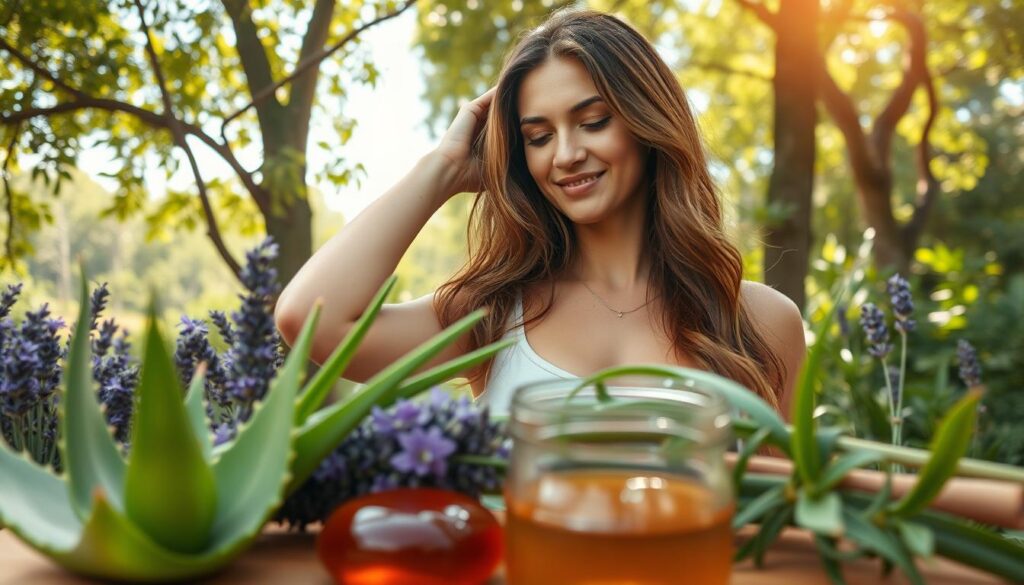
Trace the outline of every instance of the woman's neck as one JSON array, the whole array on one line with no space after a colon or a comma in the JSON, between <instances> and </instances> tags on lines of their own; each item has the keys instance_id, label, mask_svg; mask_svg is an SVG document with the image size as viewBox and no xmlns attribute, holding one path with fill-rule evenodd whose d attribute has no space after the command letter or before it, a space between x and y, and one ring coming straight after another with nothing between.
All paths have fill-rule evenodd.
<instances>
[{"instance_id":1,"label":"woman's neck","mask_svg":"<svg viewBox=\"0 0 1024 585\"><path fill-rule=\"evenodd\" d=\"M577 261L573 271L576 278L609 291L628 294L634 292L646 291L650 270L649 258L644 253L646 239L644 218L642 213L635 214L623 213L601 223L575 226L578 249Z\"/></svg>"}]
</instances>

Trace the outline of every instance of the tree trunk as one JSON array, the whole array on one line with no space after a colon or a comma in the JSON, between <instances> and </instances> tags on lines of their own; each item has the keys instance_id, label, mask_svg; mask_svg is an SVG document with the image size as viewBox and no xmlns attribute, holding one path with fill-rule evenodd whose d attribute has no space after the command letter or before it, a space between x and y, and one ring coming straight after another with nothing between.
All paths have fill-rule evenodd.
<instances>
[{"instance_id":1,"label":"tree trunk","mask_svg":"<svg viewBox=\"0 0 1024 585\"><path fill-rule=\"evenodd\" d=\"M805 302L805 284L810 258L812 196L814 180L816 109L816 76L807 73L817 69L814 61L821 58L818 43L819 0L783 0L775 20L776 43L775 47L774 104L774 164L767 195L767 202L787 210L786 219L770 227L765 239L764 264L765 282L790 298L803 310Z\"/></svg>"},{"instance_id":2,"label":"tree trunk","mask_svg":"<svg viewBox=\"0 0 1024 585\"><path fill-rule=\"evenodd\" d=\"M279 280L283 285L288 283L312 254L312 212L303 187L303 193L294 195L289 198L293 203L285 207L283 215L272 215L265 218L267 232L279 246L279 254L276 266Z\"/></svg>"}]
</instances>

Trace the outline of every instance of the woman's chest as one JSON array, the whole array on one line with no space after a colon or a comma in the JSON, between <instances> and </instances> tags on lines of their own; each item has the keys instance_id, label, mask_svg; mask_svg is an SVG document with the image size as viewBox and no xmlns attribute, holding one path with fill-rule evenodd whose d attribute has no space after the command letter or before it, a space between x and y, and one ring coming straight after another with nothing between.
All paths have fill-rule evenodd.
<instances>
[{"instance_id":1,"label":"woman's chest","mask_svg":"<svg viewBox=\"0 0 1024 585\"><path fill-rule=\"evenodd\" d=\"M660 363L694 367L694 363L685 356L678 360L668 336L659 320L655 303L620 317L616 312L576 297L552 304L551 310L541 319L529 324L525 329L526 341L535 354L561 369L579 376L585 376L606 368L625 364Z\"/></svg>"}]
</instances>

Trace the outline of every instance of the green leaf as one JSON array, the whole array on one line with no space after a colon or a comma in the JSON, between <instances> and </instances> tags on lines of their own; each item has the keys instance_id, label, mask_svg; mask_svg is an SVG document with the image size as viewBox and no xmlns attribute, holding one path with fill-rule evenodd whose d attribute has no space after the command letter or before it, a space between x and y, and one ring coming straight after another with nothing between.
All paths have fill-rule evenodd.
<instances>
[{"instance_id":1,"label":"green leaf","mask_svg":"<svg viewBox=\"0 0 1024 585\"><path fill-rule=\"evenodd\" d=\"M788 505L778 509L767 517L763 523L761 529L757 535L757 544L752 551L757 566L762 566L765 553L771 545L778 537L789 522L793 513L793 506Z\"/></svg>"},{"instance_id":2,"label":"green leaf","mask_svg":"<svg viewBox=\"0 0 1024 585\"><path fill-rule=\"evenodd\" d=\"M927 558L932 556L934 552L935 542L932 530L928 527L921 524L905 521L897 521L895 524L903 540L906 544L909 550L916 555Z\"/></svg>"},{"instance_id":3,"label":"green leaf","mask_svg":"<svg viewBox=\"0 0 1024 585\"><path fill-rule=\"evenodd\" d=\"M272 382L265 400L257 407L249 421L239 428L237 437L213 465L217 484L219 505L212 535L211 549L234 546L257 535L264 523L283 500L285 487L288 483L293 443L294 402L298 387L305 372L313 336L320 313L319 303L312 311L285 362Z\"/></svg>"},{"instance_id":4,"label":"green leaf","mask_svg":"<svg viewBox=\"0 0 1024 585\"><path fill-rule=\"evenodd\" d=\"M447 328L386 368L368 381L362 390L343 401L315 413L298 432L295 442L295 458L291 465L292 474L288 492L292 492L302 484L336 445L356 427L375 405L385 406L396 398L394 391L409 375L473 327L484 315L483 310L476 310Z\"/></svg>"},{"instance_id":5,"label":"green leaf","mask_svg":"<svg viewBox=\"0 0 1024 585\"><path fill-rule=\"evenodd\" d=\"M977 412L977 405L982 396L980 388L969 391L951 410L941 423L928 448L932 455L919 474L914 486L891 510L891 514L905 517L923 510L940 492L945 483L956 471L958 462L967 452L974 429Z\"/></svg>"},{"instance_id":6,"label":"green leaf","mask_svg":"<svg viewBox=\"0 0 1024 585\"><path fill-rule=\"evenodd\" d=\"M879 453L867 451L855 451L843 455L833 461L825 470L821 476L816 487L818 493L823 493L832 489L849 473L855 469L885 460Z\"/></svg>"},{"instance_id":7,"label":"green leaf","mask_svg":"<svg viewBox=\"0 0 1024 585\"><path fill-rule=\"evenodd\" d=\"M204 406L206 365L203 361L196 369L193 375L185 402L186 409L193 434L200 445L204 460L210 461L212 457L212 438L207 426L207 418Z\"/></svg>"},{"instance_id":8,"label":"green leaf","mask_svg":"<svg viewBox=\"0 0 1024 585\"><path fill-rule=\"evenodd\" d=\"M815 330L815 342L801 371L792 405L791 415L793 430L791 437L791 450L795 467L804 484L813 487L821 474L821 462L816 434L816 423L813 415L815 404L816 386L822 375L823 354L827 345L826 335L832 323L838 304L834 304L829 312L818 324Z\"/></svg>"},{"instance_id":9,"label":"green leaf","mask_svg":"<svg viewBox=\"0 0 1024 585\"><path fill-rule=\"evenodd\" d=\"M891 562L901 570L914 585L924 585L924 581L920 575L913 560L907 551L897 539L859 514L847 510L842 514L846 525L846 536L861 546L875 553Z\"/></svg>"},{"instance_id":10,"label":"green leaf","mask_svg":"<svg viewBox=\"0 0 1024 585\"><path fill-rule=\"evenodd\" d=\"M168 550L155 542L125 516L112 507L102 493L98 492L91 506L91 514L84 527L80 540L71 550L54 552L51 557L60 565L74 572L99 579L139 583L188 579L211 571L217 566L208 559L185 555Z\"/></svg>"},{"instance_id":11,"label":"green leaf","mask_svg":"<svg viewBox=\"0 0 1024 585\"><path fill-rule=\"evenodd\" d=\"M744 506L737 513L733 518L732 523L733 529L737 530L749 523L755 522L781 505L785 504L785 490L786 486L783 484L764 492Z\"/></svg>"},{"instance_id":12,"label":"green leaf","mask_svg":"<svg viewBox=\"0 0 1024 585\"><path fill-rule=\"evenodd\" d=\"M833 584L838 585L847 585L843 575L840 563L830 554L834 551L834 547L829 543L827 538L815 533L814 538L815 544L819 551L819 558L827 575Z\"/></svg>"},{"instance_id":13,"label":"green leaf","mask_svg":"<svg viewBox=\"0 0 1024 585\"><path fill-rule=\"evenodd\" d=\"M71 504L69 488L65 480L58 478L29 460L25 454L13 454L4 441L0 439L0 522L36 549L47 554L63 550L70 550L78 540L83 526Z\"/></svg>"},{"instance_id":14,"label":"green leaf","mask_svg":"<svg viewBox=\"0 0 1024 585\"><path fill-rule=\"evenodd\" d=\"M742 478L746 470L749 460L769 435L771 430L766 427L761 427L743 444L743 449L741 450L733 467L733 482L734 488L738 491L741 484Z\"/></svg>"},{"instance_id":15,"label":"green leaf","mask_svg":"<svg viewBox=\"0 0 1024 585\"><path fill-rule=\"evenodd\" d=\"M65 394L60 403L63 462L69 479L73 505L83 522L89 515L94 491L100 489L115 508L124 510L125 463L120 454L101 411L92 380L89 331L90 319L88 292L84 276L81 285L79 317L73 335L66 369L64 373Z\"/></svg>"},{"instance_id":16,"label":"green leaf","mask_svg":"<svg viewBox=\"0 0 1024 585\"><path fill-rule=\"evenodd\" d=\"M932 529L935 539L935 550L937 554L999 576L1011 582L1018 582L1024 573L1024 544L1004 537L985 527L957 518L931 512L924 512L914 517L915 521Z\"/></svg>"},{"instance_id":17,"label":"green leaf","mask_svg":"<svg viewBox=\"0 0 1024 585\"><path fill-rule=\"evenodd\" d=\"M717 392L730 403L732 407L751 417L759 427L769 429L771 443L785 450L789 449L789 432L775 410L754 393L736 382L710 372L681 367L656 364L643 364L608 368L596 373L580 382L585 385L612 378L635 375L652 375L663 376L684 381L691 381L696 384L705 386Z\"/></svg>"},{"instance_id":18,"label":"green leaf","mask_svg":"<svg viewBox=\"0 0 1024 585\"><path fill-rule=\"evenodd\" d=\"M218 497L213 473L196 438L182 399L182 393L172 359L159 330L155 304L150 304L149 321L133 422L132 445L125 477L125 509L129 518L155 541L168 549L185 553L200 552L206 545L216 513Z\"/></svg>"},{"instance_id":19,"label":"green leaf","mask_svg":"<svg viewBox=\"0 0 1024 585\"><path fill-rule=\"evenodd\" d=\"M396 398L410 398L429 388L448 380L462 372L490 358L498 352L515 344L517 340L511 339L504 339L488 345L458 357L408 379L399 386L395 392Z\"/></svg>"},{"instance_id":20,"label":"green leaf","mask_svg":"<svg viewBox=\"0 0 1024 585\"><path fill-rule=\"evenodd\" d=\"M830 492L817 497L812 497L806 489L801 489L798 494L795 515L796 523L802 527L822 535L832 537L840 537L844 531L844 525L842 515L842 501L838 493Z\"/></svg>"},{"instance_id":21,"label":"green leaf","mask_svg":"<svg viewBox=\"0 0 1024 585\"><path fill-rule=\"evenodd\" d=\"M385 300L397 281L394 275L386 280L369 305L338 346L317 372L302 393L297 403L295 420L297 425L303 424L309 416L320 407L333 385L342 374L356 352L359 346L379 312Z\"/></svg>"}]
</instances>

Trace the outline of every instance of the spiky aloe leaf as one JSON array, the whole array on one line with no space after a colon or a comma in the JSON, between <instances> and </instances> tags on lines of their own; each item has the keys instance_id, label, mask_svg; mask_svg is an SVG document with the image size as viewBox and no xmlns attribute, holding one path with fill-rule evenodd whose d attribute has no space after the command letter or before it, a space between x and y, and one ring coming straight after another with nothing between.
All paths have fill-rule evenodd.
<instances>
[{"instance_id":1,"label":"spiky aloe leaf","mask_svg":"<svg viewBox=\"0 0 1024 585\"><path fill-rule=\"evenodd\" d=\"M313 336L320 313L318 304L311 313L286 361L272 382L267 397L246 425L240 428L236 439L214 464L219 504L210 545L212 550L231 546L254 537L283 500L285 487L289 478L289 466L292 459L294 407L297 390L305 373Z\"/></svg>"},{"instance_id":2,"label":"spiky aloe leaf","mask_svg":"<svg viewBox=\"0 0 1024 585\"><path fill-rule=\"evenodd\" d=\"M150 306L146 341L133 423L132 446L125 477L125 509L129 518L155 541L171 550L194 554L205 548L216 513L217 495L213 473L193 432L171 356L159 330L155 306Z\"/></svg>"},{"instance_id":3,"label":"spiky aloe leaf","mask_svg":"<svg viewBox=\"0 0 1024 585\"><path fill-rule=\"evenodd\" d=\"M303 390L296 404L296 424L300 425L306 421L309 416L320 407L333 385L345 370L383 305L385 300L397 281L397 276L391 276L383 284L369 305L335 350Z\"/></svg>"},{"instance_id":4,"label":"spiky aloe leaf","mask_svg":"<svg viewBox=\"0 0 1024 585\"><path fill-rule=\"evenodd\" d=\"M64 378L65 392L61 404L62 457L69 480L73 506L82 521L89 516L93 493L97 488L101 489L116 509L124 510L124 489L125 465L102 414L93 383L90 361L89 316L89 297L84 277L81 286L79 315L73 336Z\"/></svg>"},{"instance_id":5,"label":"spiky aloe leaf","mask_svg":"<svg viewBox=\"0 0 1024 585\"><path fill-rule=\"evenodd\" d=\"M302 484L337 444L359 424L375 405L384 406L395 400L394 389L416 370L473 327L484 315L484 310L477 310L456 322L371 378L361 391L345 400L315 413L298 432L295 442L295 458L291 467L292 475L288 491L292 492Z\"/></svg>"},{"instance_id":6,"label":"spiky aloe leaf","mask_svg":"<svg viewBox=\"0 0 1024 585\"><path fill-rule=\"evenodd\" d=\"M207 558L173 552L159 545L122 513L112 507L101 491L97 490L91 505L91 515L85 524L79 539L72 549L49 552L52 559L69 570L96 578L139 583L152 582L178 581L211 571L218 565Z\"/></svg>"},{"instance_id":7,"label":"spiky aloe leaf","mask_svg":"<svg viewBox=\"0 0 1024 585\"><path fill-rule=\"evenodd\" d=\"M186 409L193 435L199 443L205 460L210 461L212 457L212 442L211 435L207 427L204 405L205 383L206 366L205 362L201 362L194 372L185 402Z\"/></svg>"},{"instance_id":8,"label":"spiky aloe leaf","mask_svg":"<svg viewBox=\"0 0 1024 585\"><path fill-rule=\"evenodd\" d=\"M45 553L70 549L77 541L83 526L71 504L70 491L66 481L53 475L24 456L12 453L4 442L0 440L0 522L33 547Z\"/></svg>"}]
</instances>

